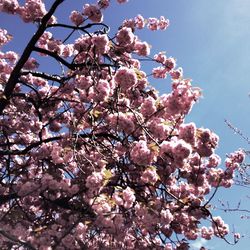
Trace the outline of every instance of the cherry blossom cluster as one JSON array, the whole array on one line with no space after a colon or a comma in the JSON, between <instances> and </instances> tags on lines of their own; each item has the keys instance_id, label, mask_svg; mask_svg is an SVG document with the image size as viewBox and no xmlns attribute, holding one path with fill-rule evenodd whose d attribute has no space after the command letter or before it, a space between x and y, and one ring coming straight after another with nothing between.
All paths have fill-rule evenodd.
<instances>
[{"instance_id":1,"label":"cherry blossom cluster","mask_svg":"<svg viewBox=\"0 0 250 250\"><path fill-rule=\"evenodd\" d=\"M24 22L36 22L41 20L46 13L45 5L42 0L26 0L24 6L20 5L18 1L16 0L2 0L0 3L0 10L7 13L12 14L17 14L21 17Z\"/></svg>"},{"instance_id":2,"label":"cherry blossom cluster","mask_svg":"<svg viewBox=\"0 0 250 250\"><path fill-rule=\"evenodd\" d=\"M168 28L169 26L169 20L164 17L165 16L160 16L160 18L152 18L152 17L147 19L143 17L143 16L139 14L135 18L131 19L128 19L123 22L123 26L129 27L133 29L138 28L136 29L141 29L145 27L146 26L149 30L153 31L160 30L164 30Z\"/></svg>"},{"instance_id":3,"label":"cherry blossom cluster","mask_svg":"<svg viewBox=\"0 0 250 250\"><path fill-rule=\"evenodd\" d=\"M185 119L201 95L201 89L192 86L192 81L185 78L182 68L178 67L175 59L161 52L151 57L148 43L140 40L135 30L146 26L151 30L165 30L170 23L165 17L144 19L141 15L123 22L113 38L109 35L109 27L103 23L103 11L110 6L112 1L100 0L95 3L85 3L83 7L71 12L67 23L55 23L54 12L64 0L55 0L51 9L47 11L43 1L26 0L23 5L17 0L0 0L0 10L5 13L18 15L26 22L39 22L38 29L22 56L12 51L4 51L4 45L12 38L5 29L0 29L0 68L0 207L0 249L9 249L151 249L180 250L189 249L189 242L201 237L209 241L213 237L225 238L230 229L219 216L213 216L209 206L217 189L230 187L233 183L234 172L244 160L244 153L241 149L229 155L225 163L225 167L219 167L221 160L215 153L219 140L218 136L208 128L198 127L193 122L187 123ZM171 92L160 95L150 84L148 76L152 73L154 78L171 78ZM40 56L45 56L49 66L62 69L59 73L52 74L41 70L43 63ZM148 73L143 70L142 59L146 59L157 65ZM64 32L52 33L57 29L70 29L70 36L64 37ZM127 0L117 0L119 4Z\"/></svg>"},{"instance_id":4,"label":"cherry blossom cluster","mask_svg":"<svg viewBox=\"0 0 250 250\"><path fill-rule=\"evenodd\" d=\"M74 24L78 26L80 25L87 19L91 20L92 22L99 23L103 21L103 15L101 11L101 9L106 9L110 4L110 0L99 0L97 4L86 4L84 5L82 13L78 11L75 11L75 10L71 12L70 19ZM117 0L118 3L125 3L129 0Z\"/></svg>"},{"instance_id":5,"label":"cherry blossom cluster","mask_svg":"<svg viewBox=\"0 0 250 250\"><path fill-rule=\"evenodd\" d=\"M245 157L245 152L243 150L239 150L232 153L231 153L225 161L225 164L227 168L231 170L235 170L235 169L239 168L240 164L244 161Z\"/></svg>"},{"instance_id":6,"label":"cherry blossom cluster","mask_svg":"<svg viewBox=\"0 0 250 250\"><path fill-rule=\"evenodd\" d=\"M10 35L6 32L8 31L4 29L0 29L0 46L2 46L7 43L11 40L11 35Z\"/></svg>"}]
</instances>

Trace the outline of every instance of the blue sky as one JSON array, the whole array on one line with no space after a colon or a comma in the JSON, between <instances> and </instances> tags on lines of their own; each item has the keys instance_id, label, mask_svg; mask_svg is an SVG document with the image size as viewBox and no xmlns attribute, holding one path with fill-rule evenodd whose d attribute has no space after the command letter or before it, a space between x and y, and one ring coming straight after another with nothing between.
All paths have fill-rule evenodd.
<instances>
[{"instance_id":1,"label":"blue sky","mask_svg":"<svg viewBox=\"0 0 250 250\"><path fill-rule=\"evenodd\" d=\"M226 118L234 125L241 130L245 135L250 137L250 99L248 95L250 91L250 11L250 0L188 0L178 0L174 1L166 0L131 0L128 4L121 6L115 3L105 13L105 22L112 27L113 33L119 26L123 19L133 17L139 13L146 17L157 17L163 15L170 19L170 26L165 32L153 32L147 31L139 32L141 39L149 42L152 46L152 55L158 51L166 51L168 55L177 58L178 66L183 67L185 77L193 79L193 85L198 86L202 89L204 98L197 104L187 118L187 121L193 121L199 126L210 128L220 136L220 143L217 152L224 160L225 155L241 147L248 149L250 147L240 136L233 133L224 122ZM235 229L246 235L236 246L232 247L220 240L216 240L206 243L209 249L222 250L226 249L245 250L249 249L250 239L250 220L240 220L241 213L222 214L218 211L214 211L215 215L221 214L231 226L235 224ZM14 40L7 49L13 48L21 52L26 42L35 30L35 25L26 25L11 16L0 14L0 26L9 30L14 36ZM220 190L214 200L220 199L228 201L235 207L238 201L242 200L242 208L250 209L250 199L246 198L250 190L240 187L236 187L230 190ZM75 0L68 0L60 9L60 18L66 20L70 9L81 7L85 1ZM165 80L155 81L151 82L162 93L169 91L169 82ZM195 243L191 248L198 249L199 245Z\"/></svg>"}]
</instances>

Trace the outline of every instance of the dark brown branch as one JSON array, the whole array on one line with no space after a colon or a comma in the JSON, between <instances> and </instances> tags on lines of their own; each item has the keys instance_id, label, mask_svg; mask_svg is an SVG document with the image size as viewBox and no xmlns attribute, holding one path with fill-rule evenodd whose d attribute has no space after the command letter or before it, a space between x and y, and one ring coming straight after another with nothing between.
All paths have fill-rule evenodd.
<instances>
[{"instance_id":1,"label":"dark brown branch","mask_svg":"<svg viewBox=\"0 0 250 250\"><path fill-rule=\"evenodd\" d=\"M72 70L76 69L75 68L73 65L73 64L70 63L65 60L61 57L55 53L51 51L41 48L37 47L34 47L34 51L48 55L55 59L59 62L66 66L68 68Z\"/></svg>"},{"instance_id":2,"label":"dark brown branch","mask_svg":"<svg viewBox=\"0 0 250 250\"><path fill-rule=\"evenodd\" d=\"M107 133L103 132L102 133L94 134L79 134L78 136L81 138L88 138L93 136L94 137L104 137L104 138L106 137L114 140L119 141L121 142L122 140L118 137L112 134Z\"/></svg>"},{"instance_id":3,"label":"dark brown branch","mask_svg":"<svg viewBox=\"0 0 250 250\"><path fill-rule=\"evenodd\" d=\"M22 155L27 153L32 149L42 144L43 143L45 143L53 141L62 139L62 137L60 136L58 136L56 137L47 138L47 139L41 141L35 142L26 147L25 149L21 150L4 150L0 151L0 155Z\"/></svg>"},{"instance_id":4,"label":"dark brown branch","mask_svg":"<svg viewBox=\"0 0 250 250\"><path fill-rule=\"evenodd\" d=\"M67 78L63 76L55 75L51 75L44 72L31 71L27 70L22 70L21 73L21 75L26 75L31 74L33 76L42 78L48 80L54 81L60 83L65 82L63 81L68 80L68 76Z\"/></svg>"},{"instance_id":5,"label":"dark brown branch","mask_svg":"<svg viewBox=\"0 0 250 250\"><path fill-rule=\"evenodd\" d=\"M91 67L95 67L99 68L106 67L117 67L117 65L108 64L104 63L100 64L95 64L88 62L77 64L79 63L70 63L65 60L57 54L56 53L42 48L36 47L35 46L34 51L45 54L49 56L50 56L56 60L61 63L68 68L72 70L80 69L88 66Z\"/></svg>"},{"instance_id":6,"label":"dark brown branch","mask_svg":"<svg viewBox=\"0 0 250 250\"><path fill-rule=\"evenodd\" d=\"M3 155L22 155L27 153L34 148L39 146L43 143L51 142L52 141L60 140L64 137L60 136L56 136L58 137L53 137L49 138L39 141L33 143L26 147L25 149L21 150L0 150L0 156ZM95 134L89 133L91 134L83 134L75 135L76 137L78 136L81 138L90 138L94 136L97 137L106 137L117 141L121 141L122 140L118 137L117 137L114 135L106 133L101 133Z\"/></svg>"},{"instance_id":7,"label":"dark brown branch","mask_svg":"<svg viewBox=\"0 0 250 250\"><path fill-rule=\"evenodd\" d=\"M65 24L61 24L57 23L58 24L51 24L47 26L48 28L57 27L66 28L74 30L80 30L86 33L91 36L89 32L86 30L94 26L103 26L105 30L106 33L108 33L110 29L109 26L103 23L90 23L84 26L74 26Z\"/></svg>"},{"instance_id":8,"label":"dark brown branch","mask_svg":"<svg viewBox=\"0 0 250 250\"><path fill-rule=\"evenodd\" d=\"M17 193L11 193L13 194L4 195L0 195L0 206L10 201L10 200L18 198L18 197Z\"/></svg>"},{"instance_id":9,"label":"dark brown branch","mask_svg":"<svg viewBox=\"0 0 250 250\"><path fill-rule=\"evenodd\" d=\"M88 204L81 204L84 206L80 207L75 207L74 204L71 204L70 201L75 195L71 197L66 197L60 198L53 200L51 200L45 197L44 194L41 193L40 196L41 197L47 202L52 205L68 210L79 212L85 215L85 214L91 217L91 218L95 218L96 215L92 209Z\"/></svg>"}]
</instances>

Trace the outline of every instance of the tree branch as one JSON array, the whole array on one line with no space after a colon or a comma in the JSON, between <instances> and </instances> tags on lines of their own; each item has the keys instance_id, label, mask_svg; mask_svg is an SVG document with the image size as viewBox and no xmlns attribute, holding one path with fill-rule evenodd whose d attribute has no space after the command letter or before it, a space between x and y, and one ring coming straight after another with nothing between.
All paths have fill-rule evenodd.
<instances>
[{"instance_id":1,"label":"tree branch","mask_svg":"<svg viewBox=\"0 0 250 250\"><path fill-rule=\"evenodd\" d=\"M53 141L62 139L62 137L60 136L58 136L56 137L47 138L47 139L41 141L35 142L26 147L25 149L21 150L4 150L0 151L0 155L22 155L27 153L32 149L42 144L43 143L45 143Z\"/></svg>"},{"instance_id":2,"label":"tree branch","mask_svg":"<svg viewBox=\"0 0 250 250\"><path fill-rule=\"evenodd\" d=\"M92 35L86 30L93 27L94 26L103 26L105 30L106 33L108 33L110 29L109 26L103 23L90 23L84 26L74 26L65 24L61 24L57 23L55 24L51 24L47 26L48 28L57 27L66 28L74 30L80 30L86 33L90 36Z\"/></svg>"},{"instance_id":3,"label":"tree branch","mask_svg":"<svg viewBox=\"0 0 250 250\"><path fill-rule=\"evenodd\" d=\"M56 60L61 63L68 68L72 70L74 70L88 66L94 67L94 66L98 68L107 67L117 67L117 65L108 64L106 63L94 64L89 62L79 63L69 63L69 62L65 60L54 52L52 51L47 50L39 47L34 47L34 51L45 54L50 56Z\"/></svg>"},{"instance_id":4,"label":"tree branch","mask_svg":"<svg viewBox=\"0 0 250 250\"><path fill-rule=\"evenodd\" d=\"M31 71L27 70L22 70L21 73L21 75L26 75L31 74L33 76L42 78L48 80L54 81L60 83L61 83L68 79L69 78L67 78L63 76L55 75L51 75L44 72Z\"/></svg>"}]
</instances>

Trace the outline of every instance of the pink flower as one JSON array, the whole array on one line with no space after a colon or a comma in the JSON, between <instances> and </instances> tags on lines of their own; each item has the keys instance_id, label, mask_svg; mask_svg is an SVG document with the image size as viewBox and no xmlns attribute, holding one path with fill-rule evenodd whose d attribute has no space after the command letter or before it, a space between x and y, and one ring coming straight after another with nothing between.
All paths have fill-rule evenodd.
<instances>
[{"instance_id":1,"label":"pink flower","mask_svg":"<svg viewBox=\"0 0 250 250\"><path fill-rule=\"evenodd\" d=\"M145 20L142 15L137 15L134 19L136 28L140 29L144 28L145 24Z\"/></svg>"},{"instance_id":2,"label":"pink flower","mask_svg":"<svg viewBox=\"0 0 250 250\"><path fill-rule=\"evenodd\" d=\"M135 27L135 20L131 18L132 19L125 19L123 22L121 27L125 27L129 28L133 30Z\"/></svg>"},{"instance_id":3,"label":"pink flower","mask_svg":"<svg viewBox=\"0 0 250 250\"><path fill-rule=\"evenodd\" d=\"M148 21L148 25L147 26L150 30L154 31L158 29L159 22L157 18L149 18Z\"/></svg>"},{"instance_id":4,"label":"pink flower","mask_svg":"<svg viewBox=\"0 0 250 250\"><path fill-rule=\"evenodd\" d=\"M176 60L174 58L170 57L166 59L164 63L165 66L168 71L169 72L175 68L176 66Z\"/></svg>"},{"instance_id":5,"label":"pink flower","mask_svg":"<svg viewBox=\"0 0 250 250\"><path fill-rule=\"evenodd\" d=\"M117 0L117 2L121 4L121 3L125 3L129 1L127 0Z\"/></svg>"},{"instance_id":6,"label":"pink flower","mask_svg":"<svg viewBox=\"0 0 250 250\"><path fill-rule=\"evenodd\" d=\"M89 76L80 75L76 80L77 84L77 87L81 89L88 89L93 83L93 81L91 77Z\"/></svg>"},{"instance_id":7,"label":"pink flower","mask_svg":"<svg viewBox=\"0 0 250 250\"><path fill-rule=\"evenodd\" d=\"M75 11L75 10L71 12L70 19L72 22L73 23L77 26L81 25L83 23L84 19L82 15L79 11Z\"/></svg>"},{"instance_id":8,"label":"pink flower","mask_svg":"<svg viewBox=\"0 0 250 250\"><path fill-rule=\"evenodd\" d=\"M95 189L95 188L100 186L102 184L103 178L103 174L99 172L94 172L89 176L87 177L86 182L86 187L90 188L91 189Z\"/></svg>"},{"instance_id":9,"label":"pink flower","mask_svg":"<svg viewBox=\"0 0 250 250\"><path fill-rule=\"evenodd\" d=\"M18 8L19 8L19 4L17 0L1 0L0 3L0 11L5 12L9 14L15 14Z\"/></svg>"},{"instance_id":10,"label":"pink flower","mask_svg":"<svg viewBox=\"0 0 250 250\"><path fill-rule=\"evenodd\" d=\"M154 157L152 152L151 151L148 147L146 141L141 140L137 142L135 142L130 154L131 156L131 160L135 163L141 165L150 165L151 161L152 163L153 157Z\"/></svg>"},{"instance_id":11,"label":"pink flower","mask_svg":"<svg viewBox=\"0 0 250 250\"><path fill-rule=\"evenodd\" d=\"M53 146L51 153L51 155L52 159L55 164L60 164L64 162L64 161L62 157L62 148L57 144L59 143L54 143Z\"/></svg>"},{"instance_id":12,"label":"pink flower","mask_svg":"<svg viewBox=\"0 0 250 250\"><path fill-rule=\"evenodd\" d=\"M74 249L75 247L75 241L73 236L69 234L67 235L64 237L63 236L62 242L64 246L68 249Z\"/></svg>"},{"instance_id":13,"label":"pink flower","mask_svg":"<svg viewBox=\"0 0 250 250\"><path fill-rule=\"evenodd\" d=\"M210 240L213 236L214 235L214 231L212 227L206 228L208 227L203 226L201 229L201 237L207 240Z\"/></svg>"},{"instance_id":14,"label":"pink flower","mask_svg":"<svg viewBox=\"0 0 250 250\"><path fill-rule=\"evenodd\" d=\"M156 118L150 122L149 127L149 128L151 132L155 137L156 138L162 140L166 138L171 129L166 123L164 119L160 118Z\"/></svg>"},{"instance_id":15,"label":"pink flower","mask_svg":"<svg viewBox=\"0 0 250 250\"><path fill-rule=\"evenodd\" d=\"M186 142L192 144L190 145L195 145L196 139L196 125L194 123L191 123L187 124L182 124L179 129L179 138L185 140Z\"/></svg>"},{"instance_id":16,"label":"pink flower","mask_svg":"<svg viewBox=\"0 0 250 250\"><path fill-rule=\"evenodd\" d=\"M149 98L146 98L142 104L141 109L141 113L144 114L142 115L146 117L151 115L156 112L157 108L156 110L155 99L151 97L147 97Z\"/></svg>"},{"instance_id":17,"label":"pink flower","mask_svg":"<svg viewBox=\"0 0 250 250\"><path fill-rule=\"evenodd\" d=\"M234 238L237 240L239 240L241 237L240 233L234 233Z\"/></svg>"},{"instance_id":18,"label":"pink flower","mask_svg":"<svg viewBox=\"0 0 250 250\"><path fill-rule=\"evenodd\" d=\"M199 128L197 133L198 139L198 145L197 152L201 155L199 156L208 157L211 155L218 144L219 140L219 137L211 131L208 129Z\"/></svg>"},{"instance_id":19,"label":"pink flower","mask_svg":"<svg viewBox=\"0 0 250 250\"><path fill-rule=\"evenodd\" d=\"M98 2L98 6L101 8L105 9L109 6L110 2L110 0L99 0Z\"/></svg>"},{"instance_id":20,"label":"pink flower","mask_svg":"<svg viewBox=\"0 0 250 250\"><path fill-rule=\"evenodd\" d=\"M99 6L89 4L85 4L83 10L83 15L87 16L92 22L94 22L99 23L103 21L103 16L99 8L97 7Z\"/></svg>"},{"instance_id":21,"label":"pink flower","mask_svg":"<svg viewBox=\"0 0 250 250\"><path fill-rule=\"evenodd\" d=\"M49 41L53 38L53 36L51 32L45 31L40 38L38 42L40 47L44 47L48 42Z\"/></svg>"},{"instance_id":22,"label":"pink flower","mask_svg":"<svg viewBox=\"0 0 250 250\"><path fill-rule=\"evenodd\" d=\"M9 62L15 64L17 61L19 57L18 54L12 51L9 51L5 53L4 56L5 59L9 60Z\"/></svg>"},{"instance_id":23,"label":"pink flower","mask_svg":"<svg viewBox=\"0 0 250 250\"><path fill-rule=\"evenodd\" d=\"M183 159L188 158L192 151L192 149L191 145L187 143L183 140L178 140L175 144L173 148L173 153L175 158Z\"/></svg>"},{"instance_id":24,"label":"pink flower","mask_svg":"<svg viewBox=\"0 0 250 250\"><path fill-rule=\"evenodd\" d=\"M9 34L8 34L7 30L3 29L0 28L0 46L2 46L7 43L12 39L12 36Z\"/></svg>"},{"instance_id":25,"label":"pink flower","mask_svg":"<svg viewBox=\"0 0 250 250\"><path fill-rule=\"evenodd\" d=\"M33 22L40 21L46 13L45 5L42 0L26 0L25 5L21 7L18 9L18 13L19 13L24 22Z\"/></svg>"},{"instance_id":26,"label":"pink flower","mask_svg":"<svg viewBox=\"0 0 250 250\"><path fill-rule=\"evenodd\" d=\"M107 120L111 127L112 127L116 130L118 125L118 127L119 131L123 131L128 134L130 134L134 131L135 127L133 114L129 113L123 114L125 113L121 113L119 114L110 114L107 118Z\"/></svg>"},{"instance_id":27,"label":"pink flower","mask_svg":"<svg viewBox=\"0 0 250 250\"><path fill-rule=\"evenodd\" d=\"M124 191L123 189L122 196L124 201L123 206L127 209L131 208L136 199L134 193L134 191L129 187L127 187Z\"/></svg>"},{"instance_id":28,"label":"pink flower","mask_svg":"<svg viewBox=\"0 0 250 250\"><path fill-rule=\"evenodd\" d=\"M154 55L154 60L157 62L164 64L167 58L165 54L165 52L159 52L158 54Z\"/></svg>"},{"instance_id":29,"label":"pink flower","mask_svg":"<svg viewBox=\"0 0 250 250\"><path fill-rule=\"evenodd\" d=\"M148 56L150 53L150 48L147 42L136 42L134 48L136 53L140 56Z\"/></svg>"},{"instance_id":30,"label":"pink flower","mask_svg":"<svg viewBox=\"0 0 250 250\"><path fill-rule=\"evenodd\" d=\"M208 167L215 167L219 166L221 162L221 158L217 155L216 154L212 154L208 159Z\"/></svg>"},{"instance_id":31,"label":"pink flower","mask_svg":"<svg viewBox=\"0 0 250 250\"><path fill-rule=\"evenodd\" d=\"M33 70L37 69L39 66L39 64L35 58L29 58L26 62L24 66L24 69Z\"/></svg>"},{"instance_id":32,"label":"pink flower","mask_svg":"<svg viewBox=\"0 0 250 250\"><path fill-rule=\"evenodd\" d=\"M143 173L141 177L141 179L144 183L148 183L154 185L157 181L159 178L158 174L157 173L155 168L153 167L148 167Z\"/></svg>"},{"instance_id":33,"label":"pink flower","mask_svg":"<svg viewBox=\"0 0 250 250\"><path fill-rule=\"evenodd\" d=\"M153 68L152 73L153 73L153 77L156 78L161 78L163 79L167 77L168 70L164 67L155 67L157 68Z\"/></svg>"},{"instance_id":34,"label":"pink flower","mask_svg":"<svg viewBox=\"0 0 250 250\"><path fill-rule=\"evenodd\" d=\"M131 45L134 41L135 36L134 35L131 28L126 27L122 27L124 28L121 28L118 32L116 36L116 40L119 46L127 46Z\"/></svg>"},{"instance_id":35,"label":"pink flower","mask_svg":"<svg viewBox=\"0 0 250 250\"><path fill-rule=\"evenodd\" d=\"M167 19L163 16L161 16L159 20L159 21L158 25L159 29L164 30L169 26L169 20Z\"/></svg>"},{"instance_id":36,"label":"pink flower","mask_svg":"<svg viewBox=\"0 0 250 250\"><path fill-rule=\"evenodd\" d=\"M244 151L240 149L241 150L238 150L230 154L228 158L233 162L238 163L242 163L244 161L245 157L245 153Z\"/></svg>"},{"instance_id":37,"label":"pink flower","mask_svg":"<svg viewBox=\"0 0 250 250\"><path fill-rule=\"evenodd\" d=\"M103 80L99 80L99 81L96 87L96 91L94 92L95 96L95 100L99 101L103 101L107 100L108 96L109 98L110 90L110 86L108 82L109 81Z\"/></svg>"},{"instance_id":38,"label":"pink flower","mask_svg":"<svg viewBox=\"0 0 250 250\"><path fill-rule=\"evenodd\" d=\"M137 77L135 71L132 69L127 68L123 67L121 67L116 73L114 78L117 84L124 90L130 89L132 87L137 84Z\"/></svg>"},{"instance_id":39,"label":"pink flower","mask_svg":"<svg viewBox=\"0 0 250 250\"><path fill-rule=\"evenodd\" d=\"M180 66L178 69L174 70L171 72L170 73L171 76L173 80L181 80L183 76L183 70Z\"/></svg>"},{"instance_id":40,"label":"pink flower","mask_svg":"<svg viewBox=\"0 0 250 250\"><path fill-rule=\"evenodd\" d=\"M160 145L160 155L163 156L166 154L168 155L172 155L173 152L174 142L170 141L163 141Z\"/></svg>"},{"instance_id":41,"label":"pink flower","mask_svg":"<svg viewBox=\"0 0 250 250\"><path fill-rule=\"evenodd\" d=\"M109 48L109 40L107 36L107 35L102 34L104 35L96 35L91 38L91 40L94 46L95 46L94 48L94 52L98 54L106 54L108 52Z\"/></svg>"},{"instance_id":42,"label":"pink flower","mask_svg":"<svg viewBox=\"0 0 250 250\"><path fill-rule=\"evenodd\" d=\"M65 58L73 56L74 50L73 44L66 44L68 45L64 45L62 49L62 52L61 53L64 58Z\"/></svg>"},{"instance_id":43,"label":"pink flower","mask_svg":"<svg viewBox=\"0 0 250 250\"><path fill-rule=\"evenodd\" d=\"M110 212L111 210L111 206L102 198L104 197L100 197L100 202L98 199L96 203L94 203L93 208L97 214L101 214Z\"/></svg>"},{"instance_id":44,"label":"pink flower","mask_svg":"<svg viewBox=\"0 0 250 250\"><path fill-rule=\"evenodd\" d=\"M118 206L120 206L124 204L124 201L123 200L117 192L115 192L112 197L112 198Z\"/></svg>"},{"instance_id":45,"label":"pink flower","mask_svg":"<svg viewBox=\"0 0 250 250\"><path fill-rule=\"evenodd\" d=\"M81 35L78 39L77 38L74 44L74 49L75 49L79 51L85 51L90 49L88 48L90 48L92 44L91 39L90 37L85 35Z\"/></svg>"},{"instance_id":46,"label":"pink flower","mask_svg":"<svg viewBox=\"0 0 250 250\"><path fill-rule=\"evenodd\" d=\"M218 217L213 217L212 227L214 231L214 234L219 237L221 237L227 235L229 232L229 226L226 224L224 222L220 216L216 216Z\"/></svg>"}]
</instances>

